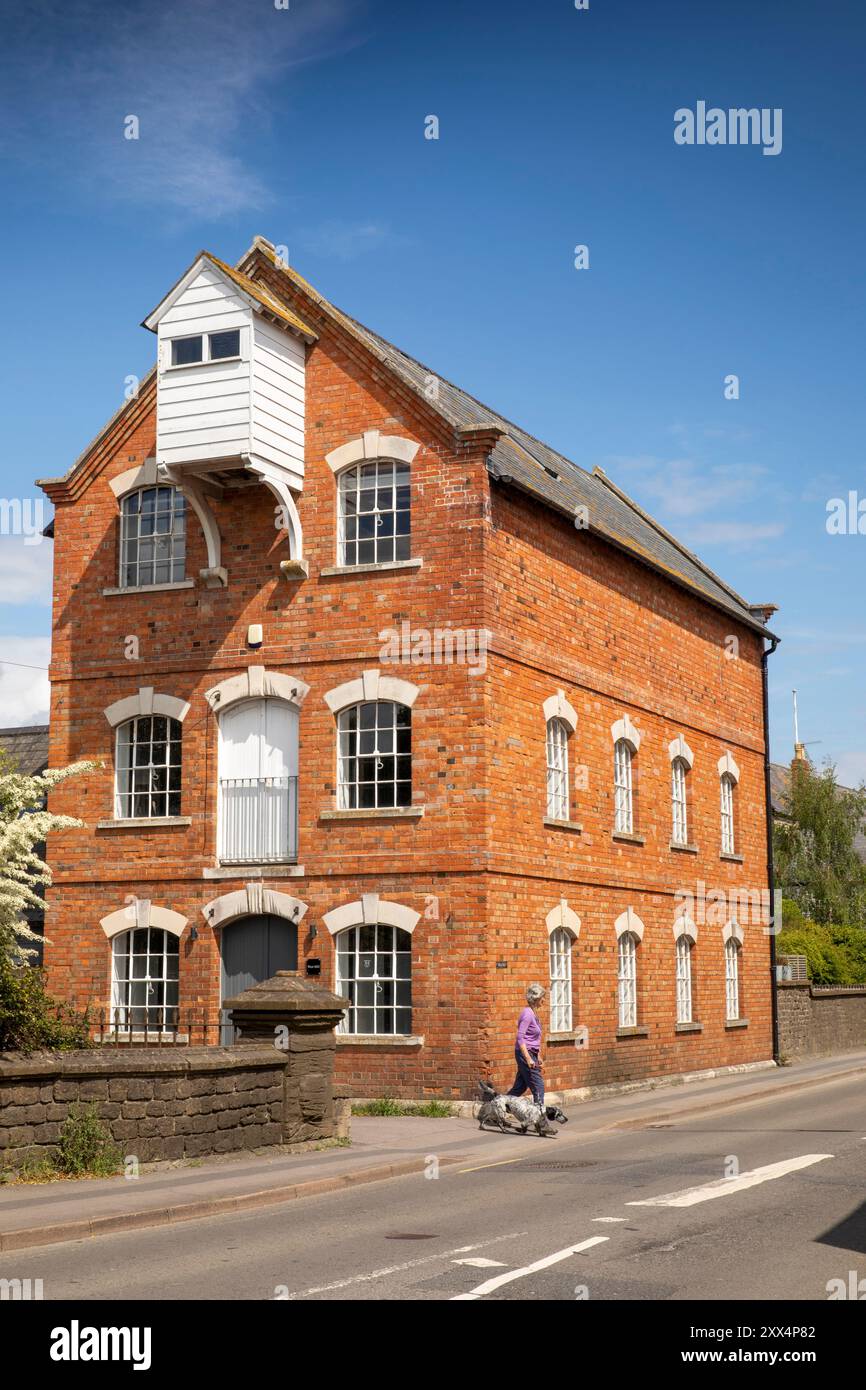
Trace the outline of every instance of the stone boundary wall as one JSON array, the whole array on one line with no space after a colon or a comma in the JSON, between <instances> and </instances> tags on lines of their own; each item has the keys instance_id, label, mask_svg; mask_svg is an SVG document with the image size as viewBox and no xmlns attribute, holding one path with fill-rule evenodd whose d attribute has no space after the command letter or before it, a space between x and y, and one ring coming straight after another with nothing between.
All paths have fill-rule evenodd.
<instances>
[{"instance_id":1,"label":"stone boundary wall","mask_svg":"<svg viewBox=\"0 0 866 1390\"><path fill-rule=\"evenodd\" d=\"M866 1046L866 987L815 990L809 983L792 982L778 984L779 1046L781 1054L793 1058L816 1057L857 1050Z\"/></svg>"},{"instance_id":2,"label":"stone boundary wall","mask_svg":"<svg viewBox=\"0 0 866 1390\"><path fill-rule=\"evenodd\" d=\"M0 1055L0 1161L10 1166L55 1153L63 1123L74 1103L92 1103L124 1155L148 1162L197 1157L284 1143L321 1140L347 1130L346 1106L317 1097L305 1105L299 1100L286 1055L270 1044L239 1047L107 1048L26 1056L10 1053Z\"/></svg>"}]
</instances>

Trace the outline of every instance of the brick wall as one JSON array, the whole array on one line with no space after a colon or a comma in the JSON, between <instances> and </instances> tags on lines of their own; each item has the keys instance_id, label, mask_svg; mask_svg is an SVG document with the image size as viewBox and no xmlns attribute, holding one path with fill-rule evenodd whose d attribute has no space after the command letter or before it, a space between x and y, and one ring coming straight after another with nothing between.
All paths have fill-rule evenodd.
<instances>
[{"instance_id":1,"label":"brick wall","mask_svg":"<svg viewBox=\"0 0 866 1390\"><path fill-rule=\"evenodd\" d=\"M306 479L299 502L310 578L287 583L277 568L288 547L275 528L272 494L257 487L215 502L229 587L103 597L116 584L118 508L107 482L154 451L154 415L143 397L132 430L103 452L86 489L57 497L50 764L94 756L103 768L54 792L52 810L83 816L87 827L51 837L46 960L53 990L104 1007L108 1002L111 953L98 920L136 896L180 912L199 928L198 941L181 938L180 1005L215 1016L220 1004L219 935L201 916L205 902L243 886L247 875L208 880L215 863L217 726L203 696L207 688L251 663L296 674L311 686L300 719L299 872L263 881L308 903L298 958L320 957L323 981L334 984L334 945L322 922L323 913L372 891L421 913L413 939L413 1042L338 1043L337 1077L357 1095L467 1095L482 1072L508 1075L516 1012L529 979L547 980L546 914L564 897L583 923L574 957L575 1021L590 1029L587 1051L554 1043L548 1057L548 1085L560 1087L766 1058L770 1055L769 940L758 923L746 923L741 969L747 1028L725 1029L721 920L700 925L694 963L700 1033L675 1034L673 910L678 892L764 887L766 874L759 638L617 550L488 480L483 443L460 444L433 411L394 381L303 295L294 304L321 334L306 363ZM335 728L323 693L381 663L379 633L407 621L416 628L489 628L493 644L483 675L461 664L387 667L421 688L413 712L413 802L425 812L419 820L337 821L320 819L335 803ZM335 480L324 458L329 451L374 427L421 444L412 468L412 549L420 570L323 576L335 560ZM184 728L183 826L154 829L94 828L112 815L113 734L102 712L113 701L146 685L191 702ZM579 727L569 742L575 833L545 828L544 699L561 688L577 711ZM641 1012L651 1032L644 1038L616 1039L616 916L629 905L647 928L639 953ZM627 712L643 735L636 771L639 846L612 840L612 722ZM682 731L696 756L688 786L694 855L670 851L670 741ZM738 863L720 860L718 757L728 749L738 763ZM191 516L187 574L206 564L202 535ZM251 653L245 643L248 623L263 624L264 645ZM738 660L727 660L724 640L733 633L740 643ZM576 765L587 767L587 786L575 788ZM128 661L129 636L138 638L138 658Z\"/></svg>"}]
</instances>

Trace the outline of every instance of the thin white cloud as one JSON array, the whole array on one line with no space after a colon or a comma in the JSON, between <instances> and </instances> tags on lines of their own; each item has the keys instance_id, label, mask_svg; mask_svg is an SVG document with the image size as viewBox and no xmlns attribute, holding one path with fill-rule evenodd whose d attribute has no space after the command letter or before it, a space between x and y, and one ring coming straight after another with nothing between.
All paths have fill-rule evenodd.
<instances>
[{"instance_id":1,"label":"thin white cloud","mask_svg":"<svg viewBox=\"0 0 866 1390\"><path fill-rule=\"evenodd\" d=\"M4 54L0 61L0 104L6 152L61 179L70 174L99 204L111 199L182 214L217 216L264 207L271 195L255 169L256 140L272 130L274 86L300 65L316 61L357 42L348 35L348 22L357 5L351 0L320 0L279 9L264 0L183 0L176 4L107 4L102 0L37 0L25 6L7 7L4 16ZM139 139L124 139L125 118L138 117Z\"/></svg>"},{"instance_id":2,"label":"thin white cloud","mask_svg":"<svg viewBox=\"0 0 866 1390\"><path fill-rule=\"evenodd\" d=\"M50 656L50 639L46 637L0 636L0 727L47 723L50 699L47 669Z\"/></svg>"},{"instance_id":3,"label":"thin white cloud","mask_svg":"<svg viewBox=\"0 0 866 1390\"><path fill-rule=\"evenodd\" d=\"M16 536L0 536L0 595L4 604L22 605L27 604L50 605L52 596L53 546L49 540L43 538L39 544L25 544L24 538Z\"/></svg>"},{"instance_id":4,"label":"thin white cloud","mask_svg":"<svg viewBox=\"0 0 866 1390\"><path fill-rule=\"evenodd\" d=\"M704 465L689 457L662 459L652 455L623 457L614 455L605 466L614 481L620 480L628 492L630 484L639 488L651 505L673 518L698 517L705 513L717 511L720 506L728 508L755 498L766 478L768 472L763 466L751 464L731 465Z\"/></svg>"}]
</instances>

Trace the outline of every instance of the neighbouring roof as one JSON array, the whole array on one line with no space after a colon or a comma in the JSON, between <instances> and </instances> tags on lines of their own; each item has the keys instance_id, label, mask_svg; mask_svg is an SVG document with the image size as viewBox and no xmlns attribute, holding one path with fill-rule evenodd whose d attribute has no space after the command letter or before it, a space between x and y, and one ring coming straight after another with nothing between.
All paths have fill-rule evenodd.
<instances>
[{"instance_id":1,"label":"neighbouring roof","mask_svg":"<svg viewBox=\"0 0 866 1390\"><path fill-rule=\"evenodd\" d=\"M770 781L772 812L774 817L784 820L790 819L790 808L788 799L791 779L791 765L770 763ZM854 838L854 849L862 862L866 864L866 833L861 829ZM844 792L852 789L840 786L837 791Z\"/></svg>"},{"instance_id":2,"label":"neighbouring roof","mask_svg":"<svg viewBox=\"0 0 866 1390\"><path fill-rule=\"evenodd\" d=\"M29 775L40 773L48 766L48 744L49 726L47 725L25 726L0 729L0 751L5 752L16 765L16 770Z\"/></svg>"},{"instance_id":3,"label":"neighbouring roof","mask_svg":"<svg viewBox=\"0 0 866 1390\"><path fill-rule=\"evenodd\" d=\"M343 324L418 395L442 415L457 430L490 427L504 432L489 456L492 475L511 479L516 486L574 520L580 508L586 508L587 528L722 609L752 629L773 638L757 610L647 514L599 469L588 472L330 303L292 268L278 262L272 246L259 236L239 263L243 265L256 250L320 307ZM437 384L435 400L431 401L429 391L433 379Z\"/></svg>"}]
</instances>

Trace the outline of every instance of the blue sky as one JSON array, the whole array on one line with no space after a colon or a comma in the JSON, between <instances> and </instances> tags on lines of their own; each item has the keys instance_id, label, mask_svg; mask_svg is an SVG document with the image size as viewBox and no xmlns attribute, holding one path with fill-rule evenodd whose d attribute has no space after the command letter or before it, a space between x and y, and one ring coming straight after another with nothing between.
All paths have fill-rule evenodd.
<instances>
[{"instance_id":1,"label":"blue sky","mask_svg":"<svg viewBox=\"0 0 866 1390\"><path fill-rule=\"evenodd\" d=\"M290 260L340 306L587 467L598 464L750 601L776 601L782 644L770 663L773 757L791 756L791 687L799 688L801 736L850 783L866 776L866 617L862 600L866 536L826 534L827 501L853 490L864 498L864 122L861 71L866 15L856 0L726 0L594 0L581 12L571 0L392 3L388 0L237 0L145 0L132 6L93 0L1 1L0 109L6 316L0 497L35 498L35 478L61 474L121 402L125 377L152 364L153 337L137 325L202 246L235 261L257 232L289 247ZM50 547L0 535L0 662L0 703L0 724L43 719L49 638ZM772 158L755 146L677 146L673 112L701 101L720 107L782 108L783 151ZM574 245L589 246L590 269L574 270ZM124 117L139 116L140 140L123 139ZM726 375L739 376L740 399L725 400ZM424 139L425 116L439 117L439 140Z\"/></svg>"}]
</instances>

